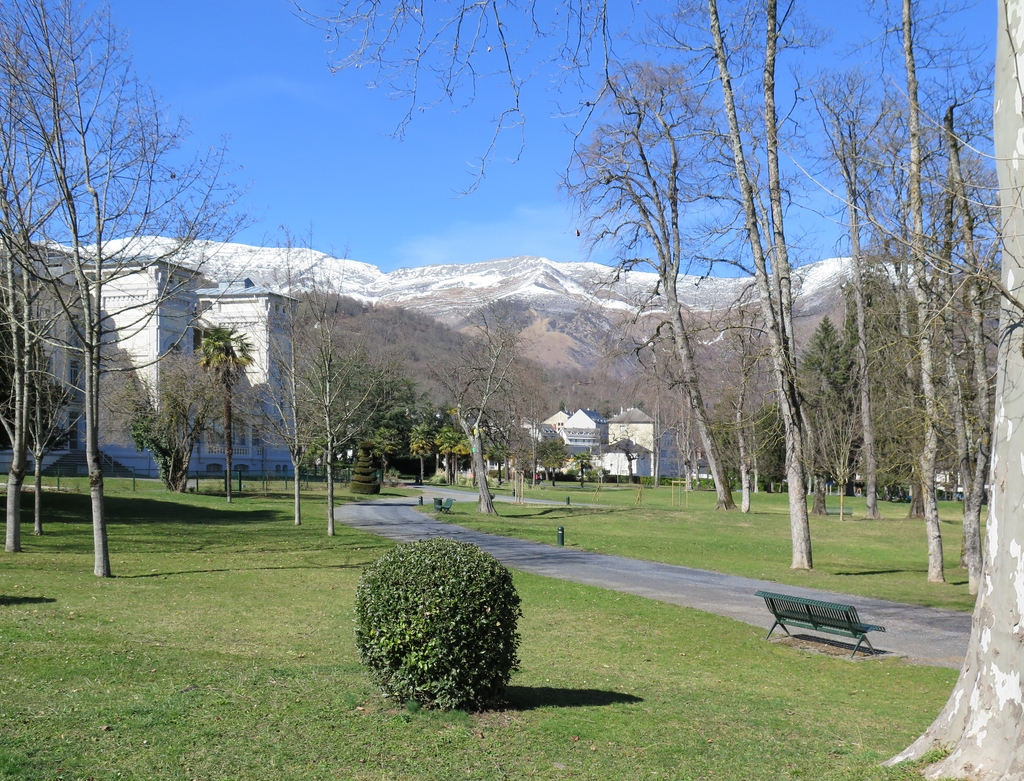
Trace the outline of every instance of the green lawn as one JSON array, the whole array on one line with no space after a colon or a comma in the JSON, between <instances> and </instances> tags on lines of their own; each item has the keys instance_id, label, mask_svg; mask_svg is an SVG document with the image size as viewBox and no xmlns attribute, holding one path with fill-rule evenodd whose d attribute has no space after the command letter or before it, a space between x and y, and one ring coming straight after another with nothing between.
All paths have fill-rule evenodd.
<instances>
[{"instance_id":1,"label":"green lawn","mask_svg":"<svg viewBox=\"0 0 1024 781\"><path fill-rule=\"evenodd\" d=\"M877 763L907 745L935 716L955 681L955 671L874 659L852 662L763 641L760 629L676 606L524 574L515 575L524 604L522 670L514 677L507 708L476 714L411 711L381 698L370 688L354 654L352 602L361 569L390 544L344 527L329 539L311 498L305 526L292 527L288 496L243 496L230 507L214 496L173 497L153 491L131 493L113 485L108 503L114 580L94 579L84 495L48 495L48 534L25 538L26 553L0 558L0 780L90 779L641 779L915 779L914 769L881 770Z\"/></svg>"},{"instance_id":2,"label":"green lawn","mask_svg":"<svg viewBox=\"0 0 1024 781\"><path fill-rule=\"evenodd\" d=\"M966 611L973 610L974 598L968 594L966 570L958 568L962 537L962 506L955 502L940 502L947 584L927 584L927 552L924 521L906 519L908 504L880 503L885 520L863 521L864 499L846 499L854 514L838 517L838 497L829 497L828 506L835 515L810 520L815 569L810 572L789 570L792 555L787 495L759 493L752 497L752 513L714 512L715 494L709 491L693 492L683 499L689 507L673 506L669 488L644 489L637 506L637 488L603 488L598 493L591 484L582 492L577 484L561 484L527 492L530 497L556 500L562 504L568 496L572 506L552 506L497 504L498 518L478 515L472 502L455 502L451 521L473 529L554 544L558 525L565 527L565 543L588 550L693 567L852 594Z\"/></svg>"}]
</instances>

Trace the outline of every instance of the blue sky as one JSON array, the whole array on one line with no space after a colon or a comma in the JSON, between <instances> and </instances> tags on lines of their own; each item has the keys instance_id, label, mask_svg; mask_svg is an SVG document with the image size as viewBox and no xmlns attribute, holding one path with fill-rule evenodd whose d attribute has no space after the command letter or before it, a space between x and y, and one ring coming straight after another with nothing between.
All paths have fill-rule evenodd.
<instances>
[{"instance_id":1,"label":"blue sky","mask_svg":"<svg viewBox=\"0 0 1024 781\"><path fill-rule=\"evenodd\" d=\"M541 80L532 81L527 93L528 122L522 154L514 164L507 159L520 151L517 135L506 136L482 183L472 194L460 194L473 183L473 164L487 146L497 104L484 88L476 104L457 112L445 104L417 115L401 141L391 137L405 106L387 98L386 89L367 90L367 71L329 72L329 44L323 32L299 20L286 0L110 0L119 27L128 32L137 70L174 110L190 121L193 145L216 144L225 136L238 182L249 186L245 201L258 221L235 238L241 242L270 245L282 239L282 226L297 235L311 234L314 248L378 265L384 270L444 262L470 262L522 254L543 255L557 261L585 260L583 241L575 236L578 223L558 187L574 141L556 114L558 99L571 101L573 96L549 91ZM809 3L819 25L839 32L815 57L818 63L836 62L848 42L870 34L872 26L855 3ZM995 2L986 2L958 17L977 47L994 47ZM807 257L836 254L836 231L826 226L802 230ZM610 256L599 252L593 259L606 262Z\"/></svg>"}]
</instances>

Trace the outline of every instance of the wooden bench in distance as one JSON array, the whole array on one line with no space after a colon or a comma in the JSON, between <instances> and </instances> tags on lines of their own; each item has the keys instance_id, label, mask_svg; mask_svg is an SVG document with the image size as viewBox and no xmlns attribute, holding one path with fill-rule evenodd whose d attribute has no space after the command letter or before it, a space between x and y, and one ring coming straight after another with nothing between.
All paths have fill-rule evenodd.
<instances>
[{"instance_id":1,"label":"wooden bench in distance","mask_svg":"<svg viewBox=\"0 0 1024 781\"><path fill-rule=\"evenodd\" d=\"M851 660L864 641L875 655L875 651L866 633L872 631L886 632L883 626L861 623L854 606L808 599L794 596L762 591L757 591L755 596L763 597L769 610L776 620L765 639L770 637L776 626L781 626L789 636L788 626L796 626L816 631L845 636L857 639L857 643L851 655Z\"/></svg>"}]
</instances>

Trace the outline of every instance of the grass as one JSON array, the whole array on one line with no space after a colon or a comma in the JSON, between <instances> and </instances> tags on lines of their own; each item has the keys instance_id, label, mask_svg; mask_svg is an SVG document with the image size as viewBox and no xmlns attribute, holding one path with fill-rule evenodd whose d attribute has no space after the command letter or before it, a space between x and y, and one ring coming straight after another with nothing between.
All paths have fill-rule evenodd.
<instances>
[{"instance_id":1,"label":"grass","mask_svg":"<svg viewBox=\"0 0 1024 781\"><path fill-rule=\"evenodd\" d=\"M810 572L790 569L791 545L787 495L761 493L753 496L751 514L714 511L715 494L709 491L693 492L686 498L689 507L672 506L670 489L644 489L638 507L636 487L604 488L596 494L593 485L582 491L578 485L566 484L528 492L528 497L557 500L558 506L497 504L498 517L478 515L472 502L455 502L451 521L472 529L555 544L557 526L564 526L566 544L588 550L711 570L755 578L913 604L971 611L975 600L968 594L967 573L959 565L962 531L962 506L954 502L940 502L947 583L941 585L927 584L927 545L923 520L905 520L909 505L880 502L884 520L864 521L864 499L847 497L846 505L854 514L838 517L838 497L829 497L829 518L811 518L811 535L815 569ZM562 504L568 496L572 506Z\"/></svg>"},{"instance_id":2,"label":"grass","mask_svg":"<svg viewBox=\"0 0 1024 781\"><path fill-rule=\"evenodd\" d=\"M855 663L762 641L762 630L711 615L613 592L517 573L516 584L524 601L522 670L514 677L506 708L475 714L420 711L384 700L371 689L355 655L352 627L354 590L362 568L390 545L378 538L343 527L330 539L312 506L302 527L291 526L288 496L243 496L229 507L218 497L131 493L112 486L108 507L115 579L94 579L83 495L47 496L50 518L44 538L25 537L25 554L3 556L0 577L0 777L4 781L95 779L548 779L667 778L680 779L918 779L914 768L880 769L877 763L906 746L935 716L955 681L955 671L874 659Z\"/></svg>"}]
</instances>

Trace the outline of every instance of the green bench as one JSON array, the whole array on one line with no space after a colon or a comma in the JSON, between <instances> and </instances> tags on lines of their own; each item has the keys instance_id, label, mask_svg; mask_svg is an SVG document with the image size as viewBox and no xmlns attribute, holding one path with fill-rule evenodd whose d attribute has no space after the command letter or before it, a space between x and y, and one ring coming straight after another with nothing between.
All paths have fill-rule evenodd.
<instances>
[{"instance_id":1,"label":"green bench","mask_svg":"<svg viewBox=\"0 0 1024 781\"><path fill-rule=\"evenodd\" d=\"M765 639L770 637L776 626L781 626L789 636L788 626L796 626L821 632L845 636L857 639L857 643L851 655L851 660L864 642L871 650L873 656L876 652L866 634L871 631L886 632L883 626L862 623L854 606L808 599L794 596L762 591L758 591L755 595L764 598L768 608L776 620Z\"/></svg>"},{"instance_id":2,"label":"green bench","mask_svg":"<svg viewBox=\"0 0 1024 781\"><path fill-rule=\"evenodd\" d=\"M455 500L450 498L442 500L442 499L436 496L433 500L433 506L435 511L441 513L450 514L453 504Z\"/></svg>"}]
</instances>

